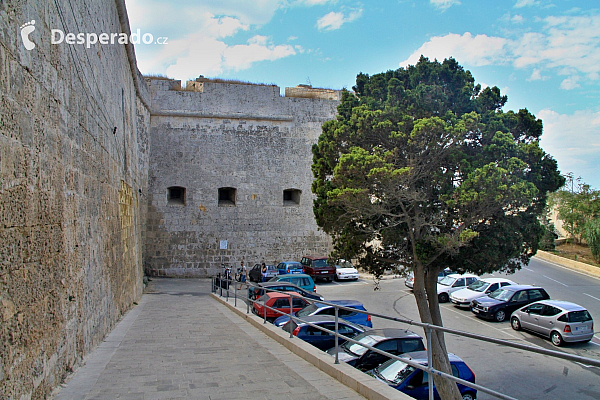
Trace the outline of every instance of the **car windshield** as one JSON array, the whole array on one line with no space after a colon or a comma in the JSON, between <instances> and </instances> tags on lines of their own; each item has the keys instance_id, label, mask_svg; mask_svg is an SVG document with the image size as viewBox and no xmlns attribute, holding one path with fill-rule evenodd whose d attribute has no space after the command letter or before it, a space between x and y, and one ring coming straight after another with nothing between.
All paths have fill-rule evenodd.
<instances>
[{"instance_id":1,"label":"car windshield","mask_svg":"<svg viewBox=\"0 0 600 400\"><path fill-rule=\"evenodd\" d=\"M448 276L447 276L438 282L438 283L442 285L448 286L452 286L452 285L456 280L456 278Z\"/></svg>"},{"instance_id":2,"label":"car windshield","mask_svg":"<svg viewBox=\"0 0 600 400\"><path fill-rule=\"evenodd\" d=\"M266 266L268 268L266 269L272 271L277 269L277 267L272 265Z\"/></svg>"},{"instance_id":3,"label":"car windshield","mask_svg":"<svg viewBox=\"0 0 600 400\"><path fill-rule=\"evenodd\" d=\"M498 289L490 294L489 293L489 297L502 301L508 301L511 297L513 295L514 291L500 288L502 289Z\"/></svg>"},{"instance_id":4,"label":"car windshield","mask_svg":"<svg viewBox=\"0 0 600 400\"><path fill-rule=\"evenodd\" d=\"M490 284L484 281L480 280L474 282L468 286L466 287L469 289L478 292L483 292L488 288Z\"/></svg>"},{"instance_id":5,"label":"car windshield","mask_svg":"<svg viewBox=\"0 0 600 400\"><path fill-rule=\"evenodd\" d=\"M314 312L318 310L319 307L315 304L311 304L299 311L298 311L296 315L299 317L309 316L313 314Z\"/></svg>"},{"instance_id":6,"label":"car windshield","mask_svg":"<svg viewBox=\"0 0 600 400\"><path fill-rule=\"evenodd\" d=\"M390 360L376 368L376 374L381 378L394 385L399 384L414 372L416 368L401 361L397 360Z\"/></svg>"},{"instance_id":7,"label":"car windshield","mask_svg":"<svg viewBox=\"0 0 600 400\"><path fill-rule=\"evenodd\" d=\"M344 261L340 261L339 265L336 265L336 268L353 268L353 265L348 261L342 260Z\"/></svg>"},{"instance_id":8,"label":"car windshield","mask_svg":"<svg viewBox=\"0 0 600 400\"><path fill-rule=\"evenodd\" d=\"M288 269L297 269L302 268L302 265L299 263L289 263L287 266Z\"/></svg>"},{"instance_id":9,"label":"car windshield","mask_svg":"<svg viewBox=\"0 0 600 400\"><path fill-rule=\"evenodd\" d=\"M354 341L355 340L361 343L369 346L373 346L378 343L382 338L378 336L371 336L367 333L363 333L354 337ZM353 343L347 341L342 346L351 353L357 356L363 355L369 349L359 344Z\"/></svg>"},{"instance_id":10,"label":"car windshield","mask_svg":"<svg viewBox=\"0 0 600 400\"><path fill-rule=\"evenodd\" d=\"M591 321L592 317L591 316L587 310L584 310L580 311L573 311L568 313L568 318L569 322L573 323L578 322L582 322Z\"/></svg>"}]
</instances>

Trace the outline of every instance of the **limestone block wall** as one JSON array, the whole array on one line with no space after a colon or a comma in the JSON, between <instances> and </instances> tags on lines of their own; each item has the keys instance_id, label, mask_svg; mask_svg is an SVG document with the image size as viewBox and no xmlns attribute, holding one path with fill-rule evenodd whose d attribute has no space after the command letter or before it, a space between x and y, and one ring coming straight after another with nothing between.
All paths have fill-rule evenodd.
<instances>
[{"instance_id":1,"label":"limestone block wall","mask_svg":"<svg viewBox=\"0 0 600 400\"><path fill-rule=\"evenodd\" d=\"M146 216L149 112L135 90L131 65L124 45L94 45L88 49L81 45L51 45L50 29L60 29L66 32L122 32L122 27L128 28L123 1L0 1L0 399L44 399L105 335L140 296L143 288L142 243ZM34 20L29 38L36 46L29 51L25 48L19 27Z\"/></svg>"},{"instance_id":2,"label":"limestone block wall","mask_svg":"<svg viewBox=\"0 0 600 400\"><path fill-rule=\"evenodd\" d=\"M329 99L282 97L278 86L211 82L205 81L198 85L186 85L193 90L169 90L181 87L180 82L166 79L147 78L152 97L151 138L147 234L145 252L145 269L148 274L171 276L205 276L216 273L223 262L237 267L242 259L248 266L260 262L274 263L285 260L299 260L304 254L329 254L332 240L317 227L312 210L312 146L317 140L324 122L335 117L338 101ZM233 201L220 201L219 188L235 189ZM185 189L184 199L169 199L172 187Z\"/></svg>"}]
</instances>

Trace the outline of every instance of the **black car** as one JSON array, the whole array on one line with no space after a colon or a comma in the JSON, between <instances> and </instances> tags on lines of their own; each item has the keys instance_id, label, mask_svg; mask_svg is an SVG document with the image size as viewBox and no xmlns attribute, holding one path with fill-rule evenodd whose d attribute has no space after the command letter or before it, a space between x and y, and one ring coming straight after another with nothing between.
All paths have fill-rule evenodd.
<instances>
[{"instance_id":1,"label":"black car","mask_svg":"<svg viewBox=\"0 0 600 400\"><path fill-rule=\"evenodd\" d=\"M273 290L282 291L292 291L297 293L306 298L323 301L324 297L319 294L315 292L310 292L294 284L287 282L263 282L265 283L260 283L255 287L250 287L248 290L248 297L253 300L257 299L264 294L266 288Z\"/></svg>"},{"instance_id":2,"label":"black car","mask_svg":"<svg viewBox=\"0 0 600 400\"><path fill-rule=\"evenodd\" d=\"M384 328L380 329L369 330L357 335L353 339L359 342L373 347L380 350L396 355L408 352L425 350L422 337L412 331L401 329ZM353 342L347 341L339 347L338 356L339 360L347 363L362 371L367 371L373 369L390 358ZM335 347L326 352L335 357Z\"/></svg>"},{"instance_id":3,"label":"black car","mask_svg":"<svg viewBox=\"0 0 600 400\"><path fill-rule=\"evenodd\" d=\"M471 306L471 311L477 316L486 319L502 322L516 310L526 305L539 300L545 300L550 298L547 292L541 287L528 285L510 285L499 289L486 296L478 298L472 301Z\"/></svg>"},{"instance_id":4,"label":"black car","mask_svg":"<svg viewBox=\"0 0 600 400\"><path fill-rule=\"evenodd\" d=\"M255 264L249 272L249 280L256 283L263 282L262 265L260 264ZM278 270L276 266L272 265L266 265L267 271L265 275L267 280L273 277L278 275Z\"/></svg>"}]
</instances>

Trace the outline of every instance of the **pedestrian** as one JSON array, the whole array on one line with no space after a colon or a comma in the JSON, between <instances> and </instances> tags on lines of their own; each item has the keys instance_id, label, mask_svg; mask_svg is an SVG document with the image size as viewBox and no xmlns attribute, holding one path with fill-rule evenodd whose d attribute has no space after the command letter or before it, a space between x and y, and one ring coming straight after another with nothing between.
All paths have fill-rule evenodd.
<instances>
[{"instance_id":1,"label":"pedestrian","mask_svg":"<svg viewBox=\"0 0 600 400\"><path fill-rule=\"evenodd\" d=\"M261 271L262 281L262 282L266 282L267 280L267 268L265 263L263 261Z\"/></svg>"},{"instance_id":2,"label":"pedestrian","mask_svg":"<svg viewBox=\"0 0 600 400\"><path fill-rule=\"evenodd\" d=\"M241 261L240 265L241 277L241 283L239 288L237 290L242 289L243 284L246 282L246 278L247 274L246 266L244 265L244 261Z\"/></svg>"}]
</instances>

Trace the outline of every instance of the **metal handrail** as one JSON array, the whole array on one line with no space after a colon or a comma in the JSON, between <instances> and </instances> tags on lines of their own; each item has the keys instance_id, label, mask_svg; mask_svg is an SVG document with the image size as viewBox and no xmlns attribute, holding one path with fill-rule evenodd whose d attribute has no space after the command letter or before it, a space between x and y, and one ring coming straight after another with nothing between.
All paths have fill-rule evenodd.
<instances>
[{"instance_id":1,"label":"metal handrail","mask_svg":"<svg viewBox=\"0 0 600 400\"><path fill-rule=\"evenodd\" d=\"M304 297L299 294L284 292L290 295L290 313L286 314L265 304L265 323L266 321L266 307L284 315L288 315L291 321L299 321L326 332L335 335L335 364L339 363L337 355L339 351L338 339L341 338L393 359L398 360L428 373L431 379L435 375L445 378L505 400L517 400L512 397L477 384L472 383L435 369L431 365L431 346L430 339L432 329L473 339L497 344L553 357L560 358L585 364L600 367L600 360L570 354L558 351L545 349L494 338L427 323L406 319L388 316L338 305L322 300L316 300ZM421 327L426 331L428 360L427 366L412 361L359 342L338 333L338 312L341 309L369 315L384 319ZM318 303L335 307L335 331L329 330L292 315L291 296L303 298L310 303ZM247 282L248 287L259 288L265 292L283 292L285 291L266 288ZM247 313L249 313L249 304L257 301L245 296L248 307ZM433 400L433 385L429 384L429 397ZM292 337L291 326L290 327L290 337ZM213 280L213 290L215 285Z\"/></svg>"}]
</instances>

